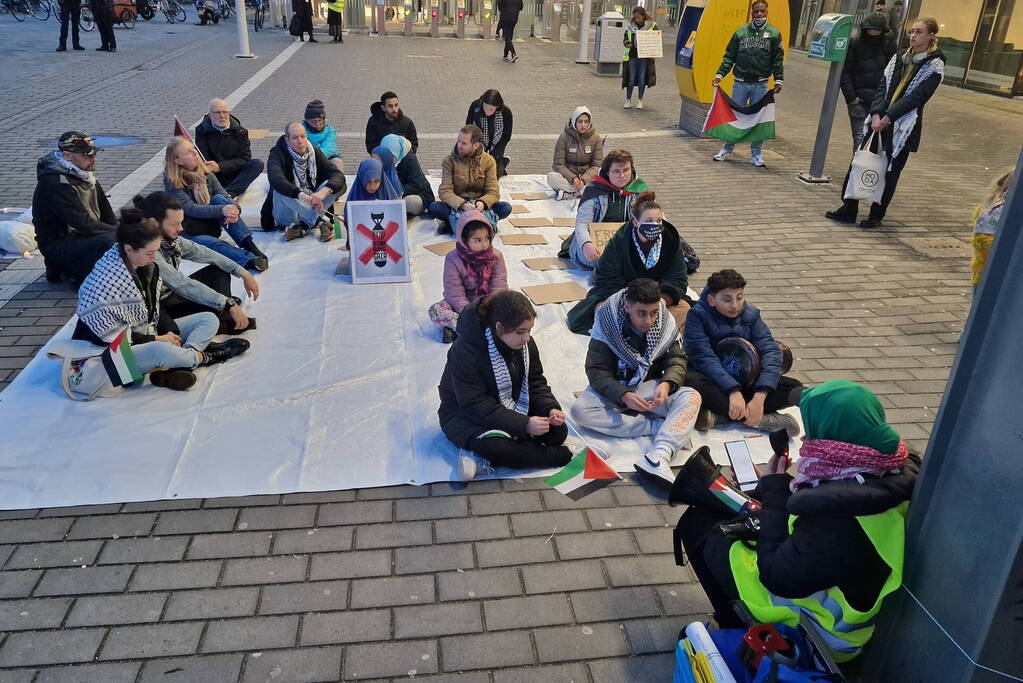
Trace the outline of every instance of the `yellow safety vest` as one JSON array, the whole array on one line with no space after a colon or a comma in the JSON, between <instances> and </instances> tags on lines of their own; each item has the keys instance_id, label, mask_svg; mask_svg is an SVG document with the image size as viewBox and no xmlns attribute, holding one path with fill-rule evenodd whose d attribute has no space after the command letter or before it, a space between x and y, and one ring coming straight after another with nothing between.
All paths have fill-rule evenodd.
<instances>
[{"instance_id":1,"label":"yellow safety vest","mask_svg":"<svg viewBox=\"0 0 1023 683\"><path fill-rule=\"evenodd\" d=\"M336 0L327 3L328 10L340 13L344 11L345 5L345 0Z\"/></svg>"},{"instance_id":2,"label":"yellow safety vest","mask_svg":"<svg viewBox=\"0 0 1023 683\"><path fill-rule=\"evenodd\" d=\"M731 570L741 599L745 602L756 620L768 623L780 623L794 627L798 624L800 613L805 611L821 628L821 634L837 662L849 661L859 654L874 632L874 624L882 606L883 599L901 585L905 545L905 513L909 502L904 503L881 514L855 517L882 559L892 569L875 603L869 610L862 612L851 606L840 589L833 587L800 599L785 599L774 595L760 582L756 552L740 542L732 543L729 557ZM789 522L790 532L797 517L791 516Z\"/></svg>"}]
</instances>

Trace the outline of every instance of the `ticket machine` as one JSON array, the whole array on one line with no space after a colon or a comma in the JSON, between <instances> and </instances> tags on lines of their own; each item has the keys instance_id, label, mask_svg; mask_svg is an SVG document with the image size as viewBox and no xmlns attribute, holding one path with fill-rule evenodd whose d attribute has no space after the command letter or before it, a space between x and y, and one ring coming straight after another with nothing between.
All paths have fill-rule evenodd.
<instances>
[{"instance_id":1,"label":"ticket machine","mask_svg":"<svg viewBox=\"0 0 1023 683\"><path fill-rule=\"evenodd\" d=\"M404 37L413 37L413 27L414 9L412 0L404 0L404 11L403 34Z\"/></svg>"},{"instance_id":2,"label":"ticket machine","mask_svg":"<svg viewBox=\"0 0 1023 683\"><path fill-rule=\"evenodd\" d=\"M435 38L439 37L440 8L439 4L439 0L430 0L430 36Z\"/></svg>"}]
</instances>

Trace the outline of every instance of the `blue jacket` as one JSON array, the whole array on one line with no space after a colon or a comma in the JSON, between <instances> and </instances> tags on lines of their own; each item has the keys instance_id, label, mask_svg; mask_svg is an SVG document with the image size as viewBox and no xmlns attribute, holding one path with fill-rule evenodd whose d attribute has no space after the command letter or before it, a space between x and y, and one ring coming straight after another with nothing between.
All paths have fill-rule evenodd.
<instances>
[{"instance_id":1,"label":"blue jacket","mask_svg":"<svg viewBox=\"0 0 1023 683\"><path fill-rule=\"evenodd\" d=\"M314 132L303 119L302 124L306 131L308 140L316 147L329 159L342 157L337 151L336 140L336 133L332 126L325 124L324 128L319 132Z\"/></svg>"},{"instance_id":2,"label":"blue jacket","mask_svg":"<svg viewBox=\"0 0 1023 683\"><path fill-rule=\"evenodd\" d=\"M739 382L726 372L714 350L718 342L727 337L737 336L749 340L759 351L761 362L761 372L754 386L755 390L763 389L770 390L776 389L780 378L783 358L781 351L770 330L761 317L759 309L747 302L738 317L731 319L725 317L707 303L707 292L704 288L699 300L691 309L686 320L683 337L690 368L710 378L726 395L741 387Z\"/></svg>"}]
</instances>

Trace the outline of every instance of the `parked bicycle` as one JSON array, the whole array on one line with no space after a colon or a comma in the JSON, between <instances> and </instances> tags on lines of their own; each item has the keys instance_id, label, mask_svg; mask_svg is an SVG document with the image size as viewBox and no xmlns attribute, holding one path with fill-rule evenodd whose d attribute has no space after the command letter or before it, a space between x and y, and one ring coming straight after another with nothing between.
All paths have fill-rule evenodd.
<instances>
[{"instance_id":1,"label":"parked bicycle","mask_svg":"<svg viewBox=\"0 0 1023 683\"><path fill-rule=\"evenodd\" d=\"M0 11L10 13L17 21L22 22L30 15L42 21L47 20L51 13L51 8L48 0L2 0L2 4L0 4Z\"/></svg>"},{"instance_id":2,"label":"parked bicycle","mask_svg":"<svg viewBox=\"0 0 1023 683\"><path fill-rule=\"evenodd\" d=\"M186 20L186 13L184 8L175 0L157 0L157 5L159 10L165 17L168 23L183 22Z\"/></svg>"},{"instance_id":3,"label":"parked bicycle","mask_svg":"<svg viewBox=\"0 0 1023 683\"><path fill-rule=\"evenodd\" d=\"M254 30L258 32L263 29L265 20L269 13L269 4L268 0L246 0L245 5L253 10L253 22Z\"/></svg>"},{"instance_id":4,"label":"parked bicycle","mask_svg":"<svg viewBox=\"0 0 1023 683\"><path fill-rule=\"evenodd\" d=\"M127 29L132 29L136 22L136 7L133 0L115 0L112 9L112 21L114 25L121 24ZM80 26L83 31L92 31L95 27L95 20L89 0L83 0L80 11Z\"/></svg>"}]
</instances>

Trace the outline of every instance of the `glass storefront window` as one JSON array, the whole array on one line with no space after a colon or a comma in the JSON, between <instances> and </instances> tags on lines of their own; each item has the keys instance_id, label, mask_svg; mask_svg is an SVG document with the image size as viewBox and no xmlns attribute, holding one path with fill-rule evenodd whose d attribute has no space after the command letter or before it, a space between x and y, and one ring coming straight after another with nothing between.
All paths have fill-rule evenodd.
<instances>
[{"instance_id":1,"label":"glass storefront window","mask_svg":"<svg viewBox=\"0 0 1023 683\"><path fill-rule=\"evenodd\" d=\"M966 79L967 86L1008 95L1014 94L1014 86L1020 82L1020 75L1023 68L1023 9L1010 0L985 0L977 35L974 53Z\"/></svg>"},{"instance_id":2,"label":"glass storefront window","mask_svg":"<svg viewBox=\"0 0 1023 683\"><path fill-rule=\"evenodd\" d=\"M986 0L923 0L913 16L932 16L939 22L939 45L947 59L945 67L945 80L950 83L963 84L969 62L977 27L977 19Z\"/></svg>"}]
</instances>

